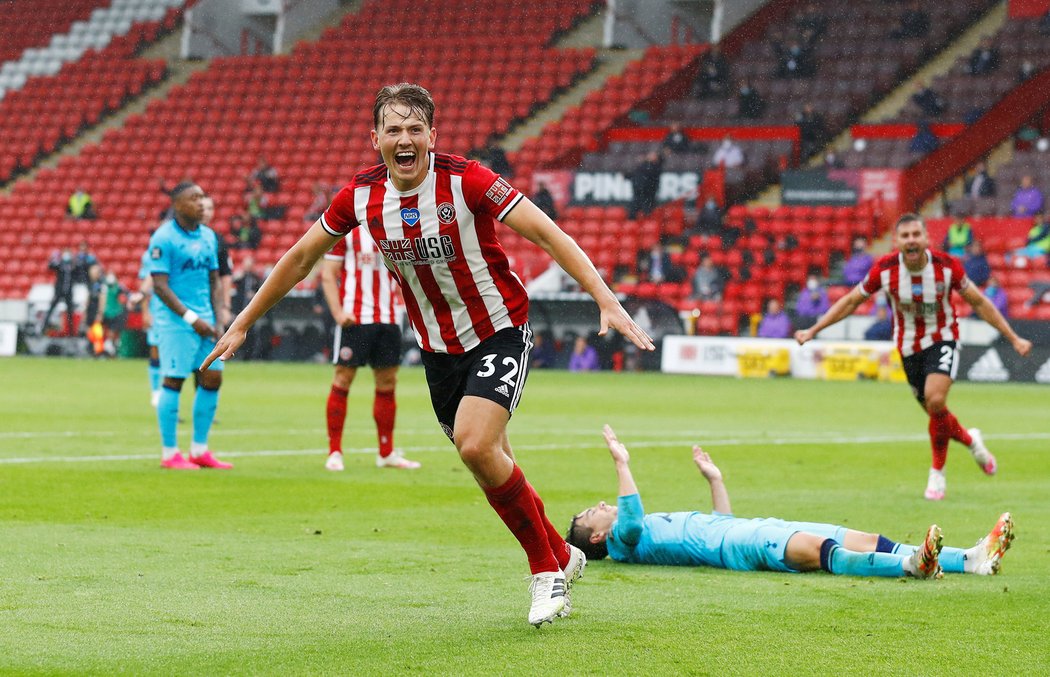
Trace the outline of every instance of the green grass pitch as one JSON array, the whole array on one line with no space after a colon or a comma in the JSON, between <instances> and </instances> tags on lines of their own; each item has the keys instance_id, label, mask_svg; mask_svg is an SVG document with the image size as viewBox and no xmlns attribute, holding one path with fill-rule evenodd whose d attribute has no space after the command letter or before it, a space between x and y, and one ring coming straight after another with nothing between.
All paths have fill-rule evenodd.
<instances>
[{"instance_id":1,"label":"green grass pitch","mask_svg":"<svg viewBox=\"0 0 1050 677\"><path fill-rule=\"evenodd\" d=\"M646 374L534 372L509 430L519 461L559 528L580 508L615 496L616 482L599 431L609 421L632 450L635 475L648 510L710 509L707 486L691 463L690 444L699 440L723 468L736 515L835 522L915 543L931 521L943 526L946 544L968 546L988 530L1001 510L1013 510L1018 536L999 577L949 576L940 581L882 580L592 563L575 591L573 616L537 630L527 624L527 568L520 549L493 513L433 419L421 370L401 371L396 442L425 467L414 473L374 468L370 373L363 371L351 394L347 428L347 471L325 472L324 406L331 370L325 365L229 363L211 446L237 466L232 472L171 473L158 469L159 443L142 361L103 362L14 358L0 361L0 674L427 674L513 675L636 674L1050 674L1050 453L1050 390L1034 386L957 384L949 403L964 425L981 427L1001 466L998 477L983 477L964 448L954 443L948 456L948 500L935 504L922 499L929 459L925 417L902 384L735 380ZM189 413L189 387L181 408Z\"/></svg>"}]
</instances>

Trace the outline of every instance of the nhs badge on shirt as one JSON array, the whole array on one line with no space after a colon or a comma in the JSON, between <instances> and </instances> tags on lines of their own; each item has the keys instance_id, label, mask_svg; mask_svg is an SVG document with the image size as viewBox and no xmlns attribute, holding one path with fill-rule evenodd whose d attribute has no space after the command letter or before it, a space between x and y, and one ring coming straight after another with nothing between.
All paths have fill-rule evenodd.
<instances>
[{"instance_id":1,"label":"nhs badge on shirt","mask_svg":"<svg viewBox=\"0 0 1050 677\"><path fill-rule=\"evenodd\" d=\"M420 213L418 209L412 208L403 208L400 212L401 219L407 226L412 227L416 226L420 219Z\"/></svg>"},{"instance_id":2,"label":"nhs badge on shirt","mask_svg":"<svg viewBox=\"0 0 1050 677\"><path fill-rule=\"evenodd\" d=\"M912 296L914 297L916 296L921 297L923 294L923 285L920 283L912 283Z\"/></svg>"}]
</instances>

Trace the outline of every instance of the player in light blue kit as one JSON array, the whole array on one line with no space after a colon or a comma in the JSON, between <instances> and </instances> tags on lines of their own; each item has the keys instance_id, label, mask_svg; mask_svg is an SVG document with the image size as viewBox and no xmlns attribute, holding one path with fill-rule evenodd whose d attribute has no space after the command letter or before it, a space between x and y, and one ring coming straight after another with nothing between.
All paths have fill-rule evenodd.
<instances>
[{"instance_id":1,"label":"player in light blue kit","mask_svg":"<svg viewBox=\"0 0 1050 677\"><path fill-rule=\"evenodd\" d=\"M138 275L139 282L140 306L143 324L146 329L146 339L149 353L148 360L148 372L151 394L151 406L157 409L161 394L160 381L160 367L158 345L158 332L153 318L157 315L157 305L161 303L153 292L153 281L150 272L150 250L148 246L142 255Z\"/></svg>"},{"instance_id":2,"label":"player in light blue kit","mask_svg":"<svg viewBox=\"0 0 1050 677\"><path fill-rule=\"evenodd\" d=\"M822 569L834 574L865 576L939 578L942 572L991 575L999 572L1002 557L1013 539L1013 525L1010 513L1003 513L991 532L970 549L941 547L941 531L935 524L928 528L923 544L916 546L895 543L881 535L856 531L842 526L804 522L789 522L772 518L747 519L734 517L720 470L699 446L693 446L693 460L710 485L713 509L709 515L701 512L645 513L629 467L629 453L608 425L603 432L619 478L619 497L617 507L602 502L574 516L566 541L584 551L589 561L609 557L618 562L650 564L706 566L746 571L804 572Z\"/></svg>"},{"instance_id":3,"label":"player in light blue kit","mask_svg":"<svg viewBox=\"0 0 1050 677\"><path fill-rule=\"evenodd\" d=\"M183 382L210 353L219 334L214 309L224 307L218 275L217 237L211 229L200 223L205 214L203 189L190 182L182 182L171 191L174 217L160 226L150 238L149 259L154 295L160 299L153 320L157 333L163 386L157 409L163 449L162 468L185 470L205 468L228 469L233 465L218 460L208 448L208 437L215 414L222 377L223 364L215 364L200 374L193 405L193 432L189 458L184 458L177 446L176 435L180 392Z\"/></svg>"}]
</instances>

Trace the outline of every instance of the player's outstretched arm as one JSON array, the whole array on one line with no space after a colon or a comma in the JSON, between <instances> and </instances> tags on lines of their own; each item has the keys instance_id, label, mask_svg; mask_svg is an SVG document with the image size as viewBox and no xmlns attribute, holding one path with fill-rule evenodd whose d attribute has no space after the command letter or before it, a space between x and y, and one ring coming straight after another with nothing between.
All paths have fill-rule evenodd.
<instances>
[{"instance_id":1,"label":"player's outstretched arm","mask_svg":"<svg viewBox=\"0 0 1050 677\"><path fill-rule=\"evenodd\" d=\"M796 331L793 337L802 345L811 340L822 330L838 322L852 314L866 298L857 288L853 288L848 294L837 301L809 328Z\"/></svg>"},{"instance_id":2,"label":"player's outstretched arm","mask_svg":"<svg viewBox=\"0 0 1050 677\"><path fill-rule=\"evenodd\" d=\"M506 217L504 223L546 251L598 304L600 311L600 335L604 336L610 328L616 329L639 348L646 351L656 350L650 336L636 323L622 306L602 278L586 254L571 237L564 232L544 213L526 198L521 200Z\"/></svg>"},{"instance_id":3,"label":"player's outstretched arm","mask_svg":"<svg viewBox=\"0 0 1050 677\"><path fill-rule=\"evenodd\" d=\"M216 359L230 359L244 341L247 332L257 320L309 274L315 264L333 244L335 240L317 221L281 258L246 308L236 317L227 331L218 341L215 347L199 368L204 371Z\"/></svg>"},{"instance_id":4,"label":"player's outstretched arm","mask_svg":"<svg viewBox=\"0 0 1050 677\"><path fill-rule=\"evenodd\" d=\"M730 502L721 471L714 463L709 454L698 445L694 445L692 449L694 462L702 474L709 483L711 492L713 511L728 514L732 513Z\"/></svg>"},{"instance_id":5,"label":"player's outstretched arm","mask_svg":"<svg viewBox=\"0 0 1050 677\"><path fill-rule=\"evenodd\" d=\"M971 281L961 293L963 297L972 307L977 315L1005 336L1017 353L1022 356L1027 356L1032 348L1032 342L1016 334L1008 322L999 311L977 287Z\"/></svg>"},{"instance_id":6,"label":"player's outstretched arm","mask_svg":"<svg viewBox=\"0 0 1050 677\"><path fill-rule=\"evenodd\" d=\"M606 424L603 428L603 435L612 458L614 462L619 483L619 496L626 496L637 494L638 490L629 467L630 455L624 444L620 442L612 428Z\"/></svg>"}]
</instances>

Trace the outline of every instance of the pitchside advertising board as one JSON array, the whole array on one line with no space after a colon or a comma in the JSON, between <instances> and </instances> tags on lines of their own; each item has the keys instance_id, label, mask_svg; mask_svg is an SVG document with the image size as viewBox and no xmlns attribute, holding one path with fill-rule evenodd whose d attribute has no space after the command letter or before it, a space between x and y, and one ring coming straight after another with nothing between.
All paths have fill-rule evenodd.
<instances>
[{"instance_id":1,"label":"pitchside advertising board","mask_svg":"<svg viewBox=\"0 0 1050 677\"><path fill-rule=\"evenodd\" d=\"M631 182L625 173L606 171L547 171L536 173L533 178L533 192L541 184L545 185L552 194L557 204L592 205L628 205L634 196ZM658 202L668 202L684 198L695 199L703 179L700 171L684 172L665 172L661 174L657 197Z\"/></svg>"},{"instance_id":2,"label":"pitchside advertising board","mask_svg":"<svg viewBox=\"0 0 1050 677\"><path fill-rule=\"evenodd\" d=\"M786 205L817 205L850 206L869 201L880 201L886 210L894 212L900 199L901 170L892 169L815 169L783 172L781 176L782 203Z\"/></svg>"},{"instance_id":3,"label":"pitchside advertising board","mask_svg":"<svg viewBox=\"0 0 1050 677\"><path fill-rule=\"evenodd\" d=\"M828 380L874 380L896 382L906 382L899 353L890 341L813 341L801 346L789 339L762 339L722 337L666 336L663 342L661 370L668 373L732 376L743 378L768 378L780 376ZM1050 346L1036 346L1027 359L1017 355L1007 341L1001 339L989 345L962 347L958 380L997 382L1030 382L1050 384Z\"/></svg>"}]
</instances>

